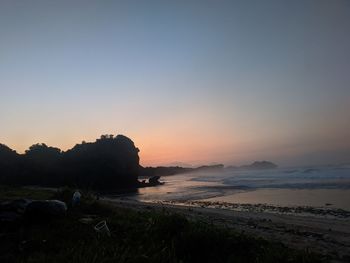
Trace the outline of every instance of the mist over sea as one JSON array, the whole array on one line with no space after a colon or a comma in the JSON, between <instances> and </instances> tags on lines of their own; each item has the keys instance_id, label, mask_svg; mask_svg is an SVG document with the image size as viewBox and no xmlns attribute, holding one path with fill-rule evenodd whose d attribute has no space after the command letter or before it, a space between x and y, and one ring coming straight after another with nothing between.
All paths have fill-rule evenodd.
<instances>
[{"instance_id":1,"label":"mist over sea","mask_svg":"<svg viewBox=\"0 0 350 263\"><path fill-rule=\"evenodd\" d=\"M154 202L165 201L178 202L200 200L214 202L221 202L247 204L265 204L279 206L305 206L350 209L350 165L335 165L333 166L324 166L281 168L268 170L225 170L220 173L212 173L214 172L184 174L162 177L161 180L166 184L154 187L139 189L138 194L130 197L142 201Z\"/></svg>"}]
</instances>

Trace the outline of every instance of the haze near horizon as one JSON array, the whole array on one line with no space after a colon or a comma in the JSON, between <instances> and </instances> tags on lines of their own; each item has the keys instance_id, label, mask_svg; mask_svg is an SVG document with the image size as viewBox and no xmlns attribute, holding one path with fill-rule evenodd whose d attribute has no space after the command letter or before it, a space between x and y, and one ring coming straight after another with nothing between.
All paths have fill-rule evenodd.
<instances>
[{"instance_id":1,"label":"haze near horizon","mask_svg":"<svg viewBox=\"0 0 350 263\"><path fill-rule=\"evenodd\" d=\"M346 1L219 1L58 1L14 1L0 2L0 142L22 153L32 144L42 142L65 150L84 140L93 141L102 134L124 134L132 139L140 150L140 162L145 166L182 162L197 165L210 163L243 164L256 160L270 160L280 165L318 164L350 162L350 2Z\"/></svg>"}]
</instances>

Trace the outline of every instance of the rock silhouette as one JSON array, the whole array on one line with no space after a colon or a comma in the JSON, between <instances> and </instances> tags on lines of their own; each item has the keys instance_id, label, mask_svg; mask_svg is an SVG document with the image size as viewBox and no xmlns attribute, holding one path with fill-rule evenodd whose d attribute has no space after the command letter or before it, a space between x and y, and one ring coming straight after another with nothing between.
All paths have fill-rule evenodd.
<instances>
[{"instance_id":1,"label":"rock silhouette","mask_svg":"<svg viewBox=\"0 0 350 263\"><path fill-rule=\"evenodd\" d=\"M88 143L84 142L76 145L70 150L63 152L59 148L50 147L44 144L36 144L32 146L23 154L18 154L5 145L0 144L0 184L25 185L58 186L66 185L74 187L81 187L98 190L106 190L106 191L137 187L139 183L137 179L140 167L139 164L138 148L136 148L132 140L125 136L121 135L103 135L94 142Z\"/></svg>"},{"instance_id":2,"label":"rock silhouette","mask_svg":"<svg viewBox=\"0 0 350 263\"><path fill-rule=\"evenodd\" d=\"M63 166L68 167L67 176L65 184L72 184L68 180L72 180L76 185L88 188L95 188L104 190L121 188L134 187L138 185L139 158L138 154L139 150L130 139L123 135L119 135L115 137L111 136L103 136L94 143L84 143L76 145L70 150L65 153L62 159Z\"/></svg>"}]
</instances>

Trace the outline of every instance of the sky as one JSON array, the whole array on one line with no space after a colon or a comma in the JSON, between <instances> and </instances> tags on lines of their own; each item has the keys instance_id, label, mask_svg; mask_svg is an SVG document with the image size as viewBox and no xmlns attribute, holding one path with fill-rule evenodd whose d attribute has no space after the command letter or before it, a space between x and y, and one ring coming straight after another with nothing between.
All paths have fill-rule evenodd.
<instances>
[{"instance_id":1,"label":"sky","mask_svg":"<svg viewBox=\"0 0 350 263\"><path fill-rule=\"evenodd\" d=\"M131 138L140 150L141 165L165 165L179 162L194 165L221 163L228 165L249 163L255 160L269 160L283 166L350 162L350 0L245 1L198 0L158 1L125 0L105 1L34 1L1 0L0 5L0 142L22 153L33 143L44 143L66 150L83 141L93 141L102 134L123 134Z\"/></svg>"}]
</instances>

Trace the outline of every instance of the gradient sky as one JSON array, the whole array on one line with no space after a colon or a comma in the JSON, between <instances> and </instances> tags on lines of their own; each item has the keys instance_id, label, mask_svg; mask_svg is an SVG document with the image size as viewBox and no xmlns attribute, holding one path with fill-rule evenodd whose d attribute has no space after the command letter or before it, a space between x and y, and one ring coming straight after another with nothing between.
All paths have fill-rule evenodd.
<instances>
[{"instance_id":1,"label":"gradient sky","mask_svg":"<svg viewBox=\"0 0 350 263\"><path fill-rule=\"evenodd\" d=\"M0 141L21 153L34 143L42 142L65 150L84 140L93 141L102 134L124 134L131 138L140 149L141 165L157 165L182 162L196 165L217 162L228 164L240 164L265 159L284 165L333 163L350 161L350 0L253 1L189 1L132 1L55 1L1 0L0 5Z\"/></svg>"}]
</instances>

